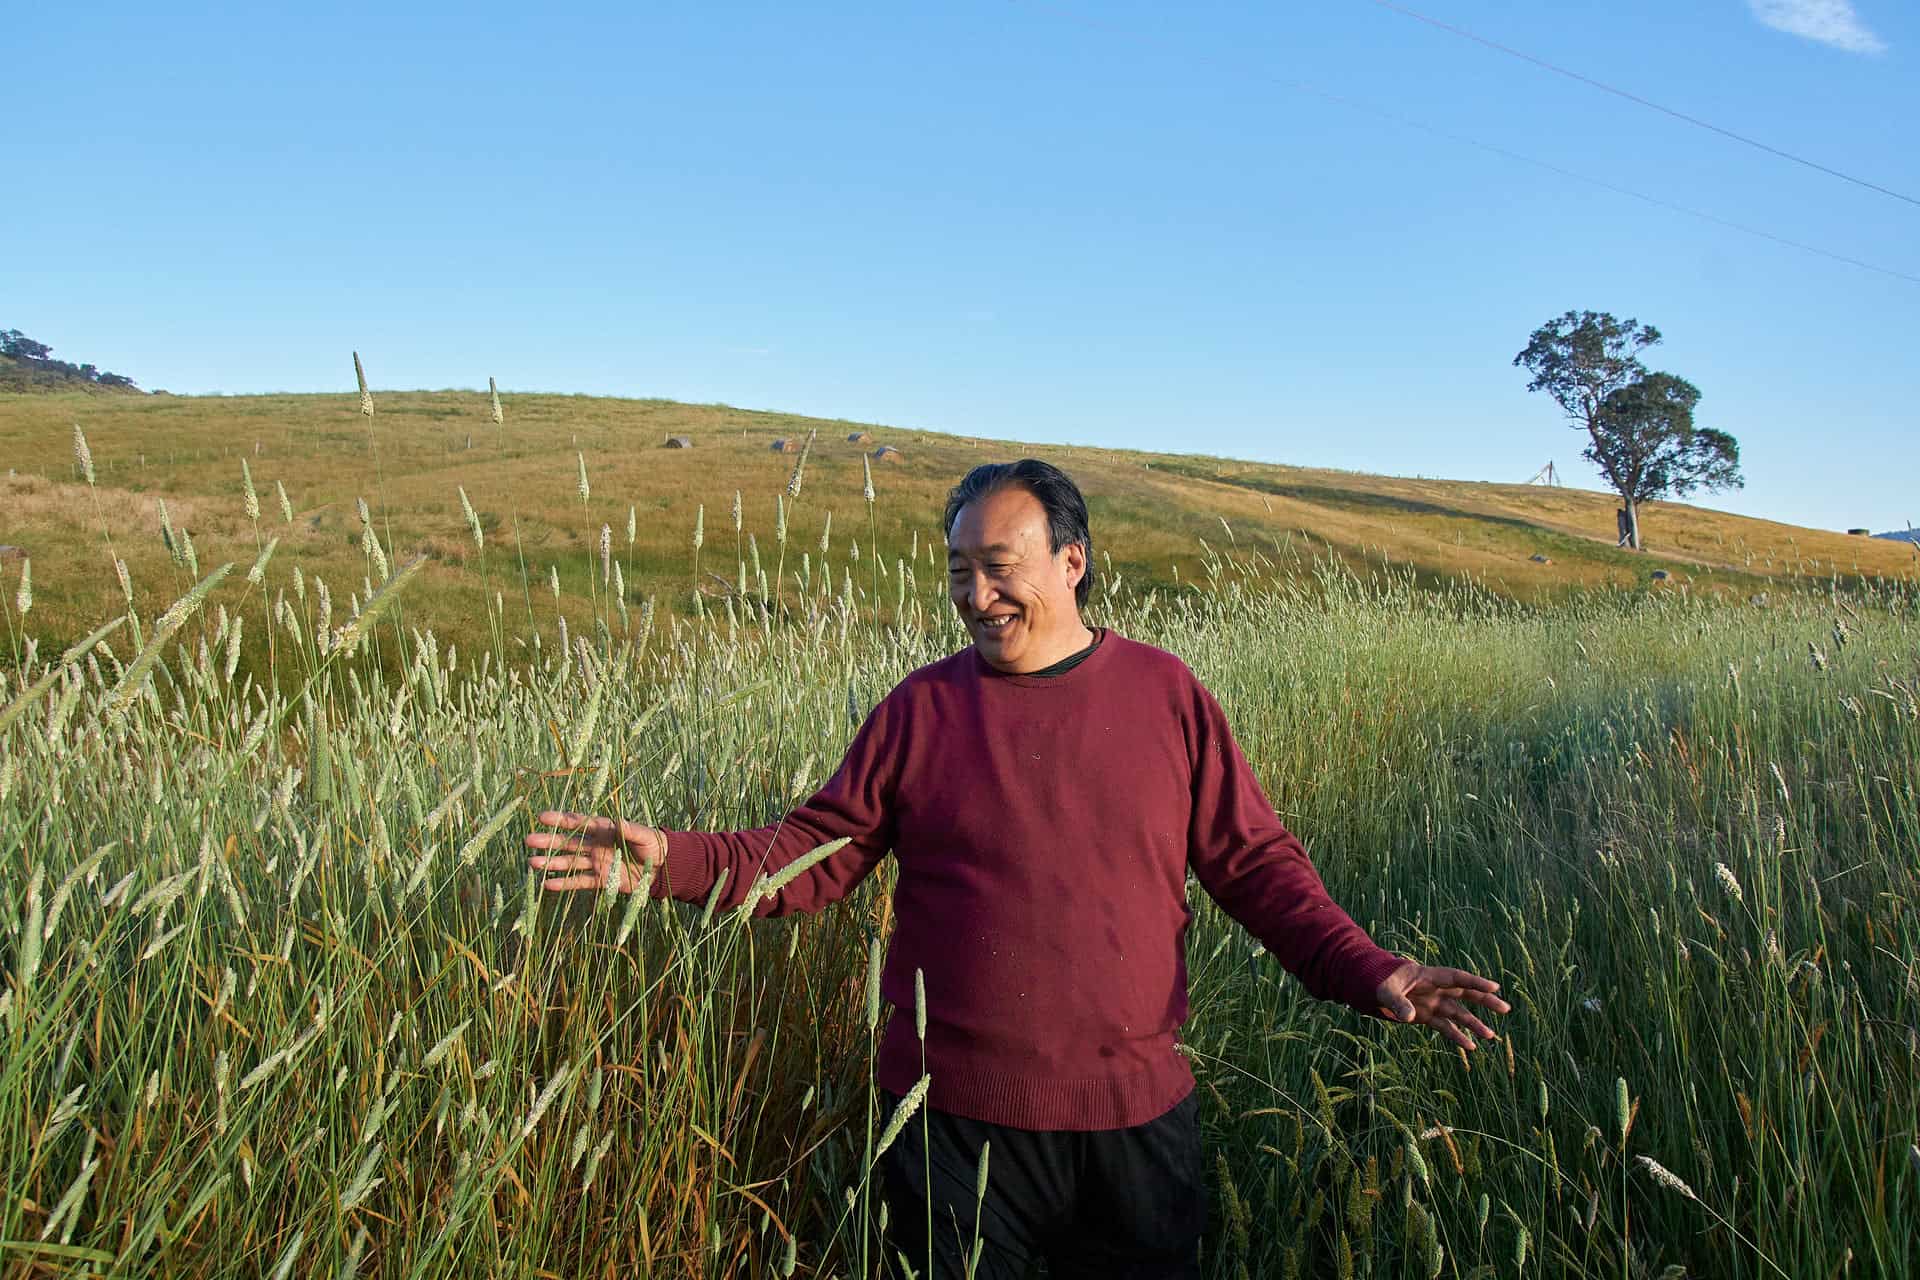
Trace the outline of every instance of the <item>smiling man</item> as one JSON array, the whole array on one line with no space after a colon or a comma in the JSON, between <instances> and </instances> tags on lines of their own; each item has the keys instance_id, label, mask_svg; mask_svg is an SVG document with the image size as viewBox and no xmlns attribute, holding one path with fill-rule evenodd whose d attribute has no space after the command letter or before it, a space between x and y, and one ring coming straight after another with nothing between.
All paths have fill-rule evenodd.
<instances>
[{"instance_id":1,"label":"smiling man","mask_svg":"<svg viewBox=\"0 0 1920 1280\"><path fill-rule=\"evenodd\" d=\"M974 468L949 495L946 513L951 598L973 641L969 649L908 675L869 715L831 781L775 826L740 832L679 832L550 811L527 841L550 889L599 889L613 864L661 863L655 891L699 901L726 872L721 906L739 903L757 877L843 835L850 844L758 907L761 914L816 910L842 897L891 851L899 866L883 992L896 1008L879 1052L879 1083L896 1097L930 1074L927 1124L912 1123L883 1160L893 1248L924 1275L963 1276L978 1242L977 1277L1020 1277L1042 1256L1053 1276L1195 1276L1206 1203L1193 1077L1176 1039L1188 1009L1184 950L1188 873L1315 995L1400 1021L1425 1023L1468 1051L1493 1034L1474 1010L1508 1011L1493 982L1461 970L1423 966L1379 948L1328 896L1299 841L1283 827L1240 752L1217 702L1177 657L1082 620L1094 575L1085 499L1063 471L1032 459ZM923 1048L913 1014L915 973L925 976L927 1027ZM976 1215L976 1171L989 1144L991 1178Z\"/></svg>"}]
</instances>

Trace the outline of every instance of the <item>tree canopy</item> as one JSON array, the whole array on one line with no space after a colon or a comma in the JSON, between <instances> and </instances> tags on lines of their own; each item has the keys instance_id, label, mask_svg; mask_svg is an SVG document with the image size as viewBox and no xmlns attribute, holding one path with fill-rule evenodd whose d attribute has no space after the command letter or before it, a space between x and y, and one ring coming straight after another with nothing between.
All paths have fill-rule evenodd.
<instances>
[{"instance_id":1,"label":"tree canopy","mask_svg":"<svg viewBox=\"0 0 1920 1280\"><path fill-rule=\"evenodd\" d=\"M1701 488L1711 491L1741 487L1738 444L1729 433L1693 425L1693 412L1702 394L1688 380L1658 371L1610 393L1602 403L1596 433L1584 452L1622 497L1635 504L1667 497L1684 497Z\"/></svg>"},{"instance_id":2,"label":"tree canopy","mask_svg":"<svg viewBox=\"0 0 1920 1280\"><path fill-rule=\"evenodd\" d=\"M1547 391L1575 425L1591 429L1608 395L1644 377L1647 371L1639 358L1642 351L1662 341L1658 329L1630 318L1622 322L1609 314L1590 311L1570 311L1536 330L1513 362L1533 374L1527 391Z\"/></svg>"},{"instance_id":3,"label":"tree canopy","mask_svg":"<svg viewBox=\"0 0 1920 1280\"><path fill-rule=\"evenodd\" d=\"M139 389L132 378L99 369L91 363L76 364L53 358L51 346L32 339L16 329L0 330L0 391L86 389L135 392Z\"/></svg>"},{"instance_id":4,"label":"tree canopy","mask_svg":"<svg viewBox=\"0 0 1920 1280\"><path fill-rule=\"evenodd\" d=\"M1624 501L1625 542L1640 550L1637 509L1641 502L1741 487L1738 445L1730 433L1694 425L1693 414L1702 394L1691 382L1670 373L1648 371L1639 356L1662 339L1655 327L1593 311L1570 311L1536 330L1513 362L1531 373L1528 391L1546 391L1574 426L1588 433L1584 453Z\"/></svg>"}]
</instances>

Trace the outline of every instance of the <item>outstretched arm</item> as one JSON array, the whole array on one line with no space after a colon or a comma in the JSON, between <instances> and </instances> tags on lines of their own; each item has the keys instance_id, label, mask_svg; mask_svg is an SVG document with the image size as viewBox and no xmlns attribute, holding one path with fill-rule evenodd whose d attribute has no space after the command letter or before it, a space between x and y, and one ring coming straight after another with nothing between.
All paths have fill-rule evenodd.
<instances>
[{"instance_id":1,"label":"outstretched arm","mask_svg":"<svg viewBox=\"0 0 1920 1280\"><path fill-rule=\"evenodd\" d=\"M527 835L527 848L544 851L528 857L531 868L549 874L542 887L551 891L602 890L617 882L617 892L651 891L652 896L701 901L725 878L715 905L721 910L735 907L751 894L756 898L755 916L817 910L845 896L887 853L891 839L858 823L835 822L835 808L825 789L771 827L735 832L669 832L629 821L562 811L542 811L536 821L557 830ZM834 829L848 832L843 836L829 836Z\"/></svg>"},{"instance_id":2,"label":"outstretched arm","mask_svg":"<svg viewBox=\"0 0 1920 1280\"><path fill-rule=\"evenodd\" d=\"M1510 1011L1494 982L1463 970L1425 966L1382 949L1328 895L1301 842L1284 827L1244 759L1216 700L1196 682L1191 725L1194 753L1194 805L1189 839L1190 861L1203 886L1317 997L1335 1000L1394 1021L1429 1025L1469 1052L1494 1033L1471 1007L1498 1014Z\"/></svg>"},{"instance_id":3,"label":"outstretched arm","mask_svg":"<svg viewBox=\"0 0 1920 1280\"><path fill-rule=\"evenodd\" d=\"M1380 946L1330 898L1302 843L1280 821L1234 739L1223 712L1211 694L1195 680L1186 725L1192 772L1192 804L1187 842L1189 865L1207 892L1317 998L1336 1001L1369 1015L1377 1011L1376 988L1408 961Z\"/></svg>"},{"instance_id":4,"label":"outstretched arm","mask_svg":"<svg viewBox=\"0 0 1920 1280\"><path fill-rule=\"evenodd\" d=\"M820 846L845 837L848 845L790 880L755 906L757 916L819 909L846 895L892 847L898 726L889 701L883 700L862 726L833 777L809 799L767 827L731 832L672 831L614 818L554 811L541 812L537 821L555 831L535 831L525 838L531 868L549 874L544 887L556 891L606 888L618 869L619 891L633 892L650 879L652 895L700 901L725 877L716 906L726 910L746 900L761 875L772 876Z\"/></svg>"}]
</instances>

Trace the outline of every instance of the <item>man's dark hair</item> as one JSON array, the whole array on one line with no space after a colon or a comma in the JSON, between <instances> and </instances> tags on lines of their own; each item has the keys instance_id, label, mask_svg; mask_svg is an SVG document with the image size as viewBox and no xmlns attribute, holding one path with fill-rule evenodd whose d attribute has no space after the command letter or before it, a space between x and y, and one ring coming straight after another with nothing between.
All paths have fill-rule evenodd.
<instances>
[{"instance_id":1,"label":"man's dark hair","mask_svg":"<svg viewBox=\"0 0 1920 1280\"><path fill-rule=\"evenodd\" d=\"M1009 487L1023 488L1040 502L1048 519L1050 553L1057 554L1070 543L1081 543L1086 553L1086 569L1075 588L1076 603L1082 608L1086 607L1096 577L1086 501L1075 483L1065 472L1045 461L1030 458L1011 463L982 464L973 468L949 493L945 508L943 527L948 538L963 506Z\"/></svg>"}]
</instances>

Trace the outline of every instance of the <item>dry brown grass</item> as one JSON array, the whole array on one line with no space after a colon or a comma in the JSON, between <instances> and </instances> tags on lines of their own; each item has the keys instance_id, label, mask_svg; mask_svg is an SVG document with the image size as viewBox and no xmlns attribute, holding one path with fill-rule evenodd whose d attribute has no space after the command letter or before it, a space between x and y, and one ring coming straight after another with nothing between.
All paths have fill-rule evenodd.
<instances>
[{"instance_id":1,"label":"dry brown grass","mask_svg":"<svg viewBox=\"0 0 1920 1280\"><path fill-rule=\"evenodd\" d=\"M24 545L36 561L37 622L74 633L117 608L117 590L99 538L102 519L150 608L176 596L182 577L159 544L156 499L164 496L175 524L190 529L202 564L253 561L255 533L242 514L239 462L246 456L263 499L262 529L345 597L364 576L354 500L367 499L395 557L423 551L433 558L406 607L459 637L492 588L514 598L523 553L541 608L548 565L559 566L570 605L583 613L599 524L611 524L633 601L658 594L662 608L687 610L687 539L698 504L725 512L736 489L746 494L746 521L772 565L773 495L783 489L793 460L768 450L771 440L819 431L792 526L790 571L833 509L836 565L863 529L861 452L885 444L904 450L905 462L876 471L880 544L890 567L918 532L925 574L946 490L973 464L1030 454L1068 468L1090 496L1097 552L1135 583L1197 576L1201 545L1259 547L1297 573L1328 552L1353 565L1410 564L1429 581L1468 576L1521 598L1642 581L1657 567L1693 588L1751 592L1778 577L1915 576L1913 548L1672 504L1651 504L1642 512L1648 555L1613 547L1613 496L1577 490L1386 477L1183 455L1024 444L675 402L506 393L505 427L493 425L485 392L379 392L372 426L383 482L376 479L367 423L352 392L338 395L223 397L0 396L0 450L19 475L0 479L0 541ZM491 589L482 584L454 488L464 486L486 524ZM73 423L83 426L98 468L100 517L73 464ZM702 568L733 577L731 533L710 530ZM584 511L575 495L575 450L586 455L593 500ZM271 490L276 479L287 485L297 520L284 526ZM639 539L630 558L623 539L629 504L638 510ZM670 433L694 438L691 451L660 448Z\"/></svg>"}]
</instances>

